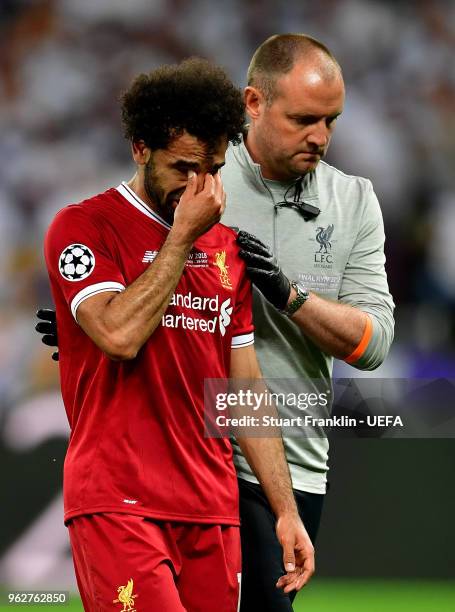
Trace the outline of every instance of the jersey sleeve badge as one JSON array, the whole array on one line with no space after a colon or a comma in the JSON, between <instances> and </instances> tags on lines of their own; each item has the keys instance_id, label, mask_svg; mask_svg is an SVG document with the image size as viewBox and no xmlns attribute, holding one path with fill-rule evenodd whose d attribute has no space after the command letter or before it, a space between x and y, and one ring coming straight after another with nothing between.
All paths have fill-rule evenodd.
<instances>
[{"instance_id":1,"label":"jersey sleeve badge","mask_svg":"<svg viewBox=\"0 0 455 612\"><path fill-rule=\"evenodd\" d=\"M95 258L94 254L90 248L83 244L75 243L66 247L62 252L59 258L59 270L62 277L71 282L80 281L85 279L93 272L95 265Z\"/></svg>"}]
</instances>

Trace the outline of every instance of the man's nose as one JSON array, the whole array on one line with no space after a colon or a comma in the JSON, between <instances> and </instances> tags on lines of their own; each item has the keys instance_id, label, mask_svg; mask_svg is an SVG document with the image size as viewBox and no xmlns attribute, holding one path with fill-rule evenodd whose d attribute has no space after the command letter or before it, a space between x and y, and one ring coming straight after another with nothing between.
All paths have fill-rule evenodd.
<instances>
[{"instance_id":1,"label":"man's nose","mask_svg":"<svg viewBox=\"0 0 455 612\"><path fill-rule=\"evenodd\" d=\"M311 130L307 137L307 141L311 144L320 148L325 148L328 142L329 135L329 131L326 125L325 121L322 120L317 123L313 125Z\"/></svg>"}]
</instances>

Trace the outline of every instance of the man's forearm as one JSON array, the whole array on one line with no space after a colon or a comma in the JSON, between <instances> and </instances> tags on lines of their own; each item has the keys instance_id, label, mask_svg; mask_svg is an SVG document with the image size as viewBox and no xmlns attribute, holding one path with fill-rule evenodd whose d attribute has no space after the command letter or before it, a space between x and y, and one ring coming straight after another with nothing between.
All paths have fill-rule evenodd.
<instances>
[{"instance_id":1,"label":"man's forearm","mask_svg":"<svg viewBox=\"0 0 455 612\"><path fill-rule=\"evenodd\" d=\"M358 309L347 305L328 301L311 292L309 297L291 318L319 348L328 354L339 358L344 359L353 353L363 338L368 320L367 315ZM241 248L239 254L246 261L247 271L252 281L258 289L270 303L280 310L289 305L297 296L296 290L292 286L280 267L271 249L255 236L244 231L240 231L237 240Z\"/></svg>"},{"instance_id":2,"label":"man's forearm","mask_svg":"<svg viewBox=\"0 0 455 612\"><path fill-rule=\"evenodd\" d=\"M132 359L156 329L167 307L183 271L187 258L192 246L191 242L171 230L163 246L155 259L144 273L123 291L114 295L106 304L102 310L97 324L89 329L85 329L83 312L79 321L81 325L97 344L108 353L116 354L115 350L111 351L109 346L119 347L119 354Z\"/></svg>"},{"instance_id":3,"label":"man's forearm","mask_svg":"<svg viewBox=\"0 0 455 612\"><path fill-rule=\"evenodd\" d=\"M245 457L259 481L277 520L276 529L277 538L283 549L283 562L287 575L279 579L277 586L288 592L294 589L300 589L309 579L314 571L314 549L299 515L292 488L292 483L285 455L281 432L281 428L277 427L270 433L276 437L258 437L252 438L242 434L241 426L237 431L236 439ZM249 346L231 351L230 389L237 393L244 389L247 380L247 389L253 389L258 397L264 397L263 393L266 388L262 378L254 347ZM277 417L276 406L268 406L263 403L257 416L263 413ZM233 406L231 412L242 417L241 403Z\"/></svg>"},{"instance_id":4,"label":"man's forearm","mask_svg":"<svg viewBox=\"0 0 455 612\"><path fill-rule=\"evenodd\" d=\"M274 514L278 517L291 513L298 513L293 493L291 478L285 457L283 443L281 437L273 438L244 438L238 437L237 441L244 455L262 487L267 497Z\"/></svg>"},{"instance_id":5,"label":"man's forearm","mask_svg":"<svg viewBox=\"0 0 455 612\"><path fill-rule=\"evenodd\" d=\"M234 433L241 450L261 485L276 516L280 516L292 512L297 512L288 465L286 460L280 427L275 427L270 433L276 437L250 437L248 428L238 427ZM230 385L230 392L237 393L246 389L254 392L256 397L265 397L266 386L263 380L255 351L253 346L231 350ZM262 402L259 410L255 413L258 418L262 413L277 418L278 414L275 405L269 406ZM240 404L230 408L230 416L241 417L248 413Z\"/></svg>"},{"instance_id":6,"label":"man's forearm","mask_svg":"<svg viewBox=\"0 0 455 612\"><path fill-rule=\"evenodd\" d=\"M321 349L328 354L338 358L343 359L352 354L362 339L367 322L367 315L357 308L337 302L333 302L322 298L311 292L309 297L306 301L296 312L292 317L293 322ZM293 288L288 303L295 299L296 294Z\"/></svg>"}]
</instances>

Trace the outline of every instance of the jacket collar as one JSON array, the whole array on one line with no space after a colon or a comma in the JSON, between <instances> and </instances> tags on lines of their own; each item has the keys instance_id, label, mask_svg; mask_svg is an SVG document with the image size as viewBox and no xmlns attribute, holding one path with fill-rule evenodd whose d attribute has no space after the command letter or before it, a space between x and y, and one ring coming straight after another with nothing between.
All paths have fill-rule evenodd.
<instances>
[{"instance_id":1,"label":"jacket collar","mask_svg":"<svg viewBox=\"0 0 455 612\"><path fill-rule=\"evenodd\" d=\"M265 180L262 174L260 164L253 161L246 147L242 134L240 143L236 145L231 145L232 154L242 169L242 171L249 184L254 188L264 192L268 191ZM301 198L305 201L319 207L319 197L317 181L318 166L315 171L307 174L303 177L302 186ZM283 194L291 183L283 183Z\"/></svg>"}]
</instances>

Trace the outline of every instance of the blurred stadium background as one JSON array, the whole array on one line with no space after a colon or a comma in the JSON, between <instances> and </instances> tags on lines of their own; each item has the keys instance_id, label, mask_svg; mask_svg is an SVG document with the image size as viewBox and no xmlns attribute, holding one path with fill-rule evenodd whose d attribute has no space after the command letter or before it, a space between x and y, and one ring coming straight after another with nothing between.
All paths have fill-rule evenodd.
<instances>
[{"instance_id":1,"label":"blurred stadium background","mask_svg":"<svg viewBox=\"0 0 455 612\"><path fill-rule=\"evenodd\" d=\"M0 0L0 28L0 474L0 585L17 589L75 589L66 531L62 523L61 474L68 429L58 387L58 370L33 330L36 306L51 304L42 254L42 236L52 216L62 206L115 185L133 174L128 145L122 138L116 98L135 74L197 53L223 65L238 84L243 86L247 66L254 48L272 33L301 31L321 39L333 50L344 70L348 92L345 112L337 125L328 160L342 170L371 178L381 203L386 224L388 273L397 308L396 340L387 362L374 375L385 377L455 378L455 71L455 3L450 0L395 1L353 0L248 0ZM454 440L357 440L336 440L332 450L331 484L318 545L318 579L297 599L301 610L455 610L455 545Z\"/></svg>"}]
</instances>

